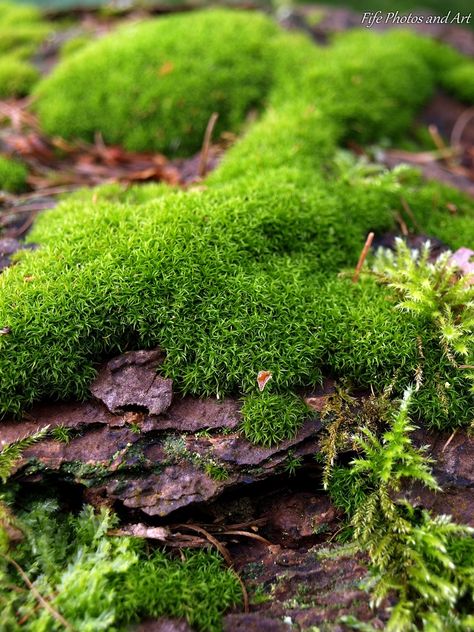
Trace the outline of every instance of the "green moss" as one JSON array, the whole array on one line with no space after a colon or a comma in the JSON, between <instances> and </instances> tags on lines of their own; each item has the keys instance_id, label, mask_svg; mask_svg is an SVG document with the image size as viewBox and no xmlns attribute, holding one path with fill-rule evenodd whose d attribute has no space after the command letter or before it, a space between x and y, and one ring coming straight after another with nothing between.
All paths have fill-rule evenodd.
<instances>
[{"instance_id":1,"label":"green moss","mask_svg":"<svg viewBox=\"0 0 474 632\"><path fill-rule=\"evenodd\" d=\"M419 50L417 37L404 33L390 32L382 35L364 31L350 31L338 38L331 47L320 51L317 63L305 64L300 73L300 79L281 83L277 86L273 95L273 103L284 103L293 98L304 99L325 113L326 119L336 124L340 137L356 139L364 143L382 137L394 138L407 129L417 111L434 90L435 80L433 69L424 50Z\"/></svg>"},{"instance_id":2,"label":"green moss","mask_svg":"<svg viewBox=\"0 0 474 632\"><path fill-rule=\"evenodd\" d=\"M175 559L158 550L150 550L146 543L130 537L109 537L106 532L117 525L116 519L106 511L96 514L87 506L76 516L60 513L56 504L50 501L30 505L28 515L24 511L19 517L19 523L25 535L24 539L10 554L25 571L36 589L78 632L109 630L126 631L130 625L148 617L152 618L164 616L185 618L196 630L210 632L221 630L221 615L231 606L240 603L241 589L233 572L225 569L218 555L209 551L190 552L184 551L182 559ZM1 562L0 597L2 601L2 629L17 631L57 630L61 628L47 609L38 609L36 599L31 591L25 590L23 581L13 566L2 557ZM24 621L20 626L18 612ZM18 586L18 590L12 590L12 586Z\"/></svg>"},{"instance_id":3,"label":"green moss","mask_svg":"<svg viewBox=\"0 0 474 632\"><path fill-rule=\"evenodd\" d=\"M61 59L64 59L72 55L81 50L91 43L93 39L92 35L87 33L83 33L66 41L61 48L60 53Z\"/></svg>"},{"instance_id":4,"label":"green moss","mask_svg":"<svg viewBox=\"0 0 474 632\"><path fill-rule=\"evenodd\" d=\"M470 104L474 103L474 62L470 61L467 61L449 70L443 77L443 86L462 100Z\"/></svg>"},{"instance_id":5,"label":"green moss","mask_svg":"<svg viewBox=\"0 0 474 632\"><path fill-rule=\"evenodd\" d=\"M300 398L292 394L285 395L275 394L265 391L261 393L250 395L245 399L242 407L243 423L243 428L245 435L250 441L266 446L277 444L287 439L293 438L309 413L307 406Z\"/></svg>"},{"instance_id":6,"label":"green moss","mask_svg":"<svg viewBox=\"0 0 474 632\"><path fill-rule=\"evenodd\" d=\"M416 230L430 233L454 245L474 231L474 203L440 185L424 185L413 170L376 171L363 162L342 169L337 145L348 137L377 140L382 133L401 134L424 98L430 94L438 61L429 44L405 34L354 33L324 52L314 49L321 62L281 84L291 74L288 60L275 71L278 85L269 97L273 104L253 129L230 151L203 191L175 192L162 186L133 188L124 193L118 186L102 187L97 193L79 192L40 220L30 238L43 245L39 252L21 254L20 262L1 276L0 325L10 327L11 334L0 337L1 413L17 412L40 397L85 397L99 361L127 349L160 345L168 353L162 370L174 380L176 390L196 395L253 394L257 372L265 368L273 373L271 388L283 398L288 390L317 384L326 373L351 380L354 386L380 389L393 383L399 392L416 377L420 362L419 339L423 345L425 381L414 406L428 423L446 427L467 423L472 417L474 402L466 383L445 357L435 330L425 318L396 311L392 294L369 278L354 284L337 274L346 267L354 268L368 231L379 234L395 228L394 213L404 212L403 201L408 201L416 219ZM189 23L208 26L218 15L226 25L245 18L253 35L266 29L285 48L273 25L263 18L219 11L203 13ZM276 441L282 432L269 422L258 441ZM160 20L135 27L149 34L163 28ZM308 43L300 38L290 54L296 60ZM178 17L177 33L190 26L185 17ZM458 209L454 216L445 206L455 198ZM447 381L452 386L448 395L439 396ZM72 59L82 59L95 44ZM181 123L190 122L183 109Z\"/></svg>"},{"instance_id":7,"label":"green moss","mask_svg":"<svg viewBox=\"0 0 474 632\"><path fill-rule=\"evenodd\" d=\"M18 57L27 57L34 53L38 46L47 36L51 31L51 26L46 23L42 18L39 10L31 6L19 6L16 4L5 2L0 2L0 54L13 53Z\"/></svg>"},{"instance_id":8,"label":"green moss","mask_svg":"<svg viewBox=\"0 0 474 632\"><path fill-rule=\"evenodd\" d=\"M432 379L451 381L452 367L443 359L436 337L423 321L395 310L387 292L370 279L356 285L335 275L342 267L355 265L368 229L382 232L393 226L393 201L414 192L418 186L397 184L396 173L325 188L319 180L305 185L293 170L278 170L199 192L176 192L155 186L138 192L127 191L125 204L109 200L119 193L113 187L98 195L96 204L85 201L92 193L78 195L62 203L59 208L40 219L30 239L43 244L39 252L23 254L19 263L1 276L0 321L11 328L11 334L1 337L2 412L15 412L40 397L86 397L96 361L128 348L161 346L168 351L164 369L180 391L199 395L254 391L258 370L272 370L272 384L278 391L318 383L324 373L347 376L360 386L389 385L397 368L401 386L412 380L419 362L417 336L422 336L426 356L432 359ZM455 423L465 422L473 405L462 383L454 381L453 402L462 414ZM438 414L434 382L421 408L430 421ZM446 212L432 207L430 221ZM448 412L439 417L439 423L448 424Z\"/></svg>"},{"instance_id":9,"label":"green moss","mask_svg":"<svg viewBox=\"0 0 474 632\"><path fill-rule=\"evenodd\" d=\"M0 155L0 190L16 193L23 191L26 187L26 180L28 173L27 168L20 162ZM0 63L0 75L1 73L1 61Z\"/></svg>"},{"instance_id":10,"label":"green moss","mask_svg":"<svg viewBox=\"0 0 474 632\"><path fill-rule=\"evenodd\" d=\"M177 15L128 26L92 44L60 64L38 87L36 105L42 125L47 132L61 135L67 138L76 137L92 138L95 131L100 129L106 142L123 144L128 149L140 150L147 149L186 154L199 149L209 117L215 111L219 113L216 134L224 130L238 131L248 110L260 106L271 84L273 63L270 40L279 30L271 20L257 13L249 14L220 9L181 16Z\"/></svg>"},{"instance_id":11,"label":"green moss","mask_svg":"<svg viewBox=\"0 0 474 632\"><path fill-rule=\"evenodd\" d=\"M39 72L31 63L22 60L13 55L2 55L0 59L0 98L17 97L24 96L28 94L33 86L39 78Z\"/></svg>"},{"instance_id":12,"label":"green moss","mask_svg":"<svg viewBox=\"0 0 474 632\"><path fill-rule=\"evenodd\" d=\"M17 26L20 24L39 24L42 20L40 11L36 7L27 5L20 6L12 2L6 2L2 1L0 4L0 23L4 26Z\"/></svg>"}]
</instances>

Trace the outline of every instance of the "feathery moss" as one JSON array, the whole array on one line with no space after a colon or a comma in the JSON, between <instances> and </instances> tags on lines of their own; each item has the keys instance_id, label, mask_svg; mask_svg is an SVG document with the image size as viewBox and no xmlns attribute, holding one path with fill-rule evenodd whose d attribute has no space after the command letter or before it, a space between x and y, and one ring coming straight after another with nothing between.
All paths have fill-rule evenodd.
<instances>
[{"instance_id":1,"label":"feathery moss","mask_svg":"<svg viewBox=\"0 0 474 632\"><path fill-rule=\"evenodd\" d=\"M107 511L95 515L91 507L85 507L77 517L60 512L57 504L49 500L33 504L16 518L14 524L25 536L22 542L5 558L1 550L0 598L2 602L2 629L14 632L18 630L59 630L64 628L52 615L50 610L38 608L33 591L23 590L25 584L10 559L23 568L35 588L70 625L79 632L110 630L124 631L144 618L165 616L185 618L197 631L219 632L222 615L230 607L241 601L241 589L235 574L224 567L218 555L210 551L184 552L181 560L173 558L158 550L149 550L145 541L126 536L118 537L107 536L107 532L117 524L116 518ZM11 590L17 584L22 590Z\"/></svg>"},{"instance_id":2,"label":"feathery moss","mask_svg":"<svg viewBox=\"0 0 474 632\"><path fill-rule=\"evenodd\" d=\"M86 397L96 361L126 349L161 345L168 354L163 370L175 380L176 389L197 395L254 391L257 372L265 368L273 372L272 386L277 392L318 383L325 372L346 376L360 386L389 384L397 368L401 378L411 379L419 363L417 335L422 337L426 351L433 350L433 375L446 382L452 367L443 360L436 338L422 320L397 312L385 291L370 279L357 285L335 276L342 267L355 265L366 233L371 227L380 232L393 226L393 195L404 192L393 174L325 189L319 181L305 188L293 170L274 170L254 179L214 187L206 191L174 192L163 187L151 187L148 201L145 187L127 192L127 203L109 201L117 187L107 188L103 202L99 193L95 204L85 202L85 194L74 196L39 221L30 239L43 244L39 252L21 254L20 262L1 276L0 322L12 331L1 339L2 413L16 412L39 397ZM452 394L462 416L450 420L449 410L440 417L442 424L464 423L472 408L460 382ZM422 410L430 422L436 417L436 385L432 383Z\"/></svg>"},{"instance_id":3,"label":"feathery moss","mask_svg":"<svg viewBox=\"0 0 474 632\"><path fill-rule=\"evenodd\" d=\"M0 156L0 190L3 190L14 193L18 193L22 191L26 188L26 180L28 172L24 164L16 160L2 156ZM0 63L0 75L1 73L1 61Z\"/></svg>"}]
</instances>

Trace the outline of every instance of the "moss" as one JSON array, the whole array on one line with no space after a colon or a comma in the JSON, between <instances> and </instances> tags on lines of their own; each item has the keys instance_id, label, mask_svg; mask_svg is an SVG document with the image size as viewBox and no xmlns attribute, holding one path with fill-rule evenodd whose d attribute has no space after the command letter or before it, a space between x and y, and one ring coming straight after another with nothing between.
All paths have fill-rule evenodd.
<instances>
[{"instance_id":1,"label":"moss","mask_svg":"<svg viewBox=\"0 0 474 632\"><path fill-rule=\"evenodd\" d=\"M308 417L309 411L307 407L301 399L295 395L290 394L286 395L275 394L265 391L258 394L248 396L245 400L242 407L243 423L243 429L246 436L250 441L266 446L273 445L294 437L304 420Z\"/></svg>"},{"instance_id":2,"label":"moss","mask_svg":"<svg viewBox=\"0 0 474 632\"><path fill-rule=\"evenodd\" d=\"M389 384L398 368L399 381L412 380L419 362L417 336L421 336L435 376L450 382L452 369L443 358L436 338L423 321L396 311L387 292L370 279L356 285L335 275L342 267L355 265L367 230L374 227L379 233L393 226L393 201L417 187L398 185L394 175L323 188L321 182L304 186L293 170L274 170L255 178L215 187L203 192L176 192L151 186L148 202L146 186L138 195L129 190L124 204L108 201L116 189L109 189L93 204L84 201L91 193L75 196L39 221L30 239L44 245L39 252L23 254L19 264L3 273L1 280L0 321L11 328L10 335L1 337L2 412L15 412L40 397L86 397L97 360L125 349L160 345L168 352L163 370L174 379L178 390L198 395L254 391L257 371L267 369L273 372L272 386L278 391L318 383L325 372L346 376L361 386ZM453 401L463 414L455 422L461 423L473 408L461 382L453 389ZM421 408L431 421L437 413L434 383ZM431 209L432 224L439 211ZM448 412L439 418L446 425Z\"/></svg>"},{"instance_id":3,"label":"moss","mask_svg":"<svg viewBox=\"0 0 474 632\"><path fill-rule=\"evenodd\" d=\"M84 33L71 38L67 40L63 45L60 50L60 55L61 59L65 59L70 56L83 49L93 41L93 35L86 33Z\"/></svg>"},{"instance_id":4,"label":"moss","mask_svg":"<svg viewBox=\"0 0 474 632\"><path fill-rule=\"evenodd\" d=\"M356 139L362 142L369 142L382 137L394 138L409 127L415 113L434 90L435 78L432 66L424 49L419 50L418 38L405 33L389 32L382 35L356 29L337 38L332 47L320 51L318 62L305 65L296 80L280 83L272 94L274 103L285 103L292 98L304 99L325 113L326 119L337 125L339 137Z\"/></svg>"},{"instance_id":5,"label":"moss","mask_svg":"<svg viewBox=\"0 0 474 632\"><path fill-rule=\"evenodd\" d=\"M443 86L460 99L470 104L474 103L474 62L470 61L465 61L465 62L449 70L443 77Z\"/></svg>"},{"instance_id":6,"label":"moss","mask_svg":"<svg viewBox=\"0 0 474 632\"><path fill-rule=\"evenodd\" d=\"M18 519L25 536L23 540L10 554L24 570L37 590L77 631L126 630L142 619L164 616L184 618L198 631L215 632L221 629L221 617L228 608L240 602L241 589L233 572L224 568L218 555L210 551L184 552L180 561L158 550L150 550L145 541L127 537L112 537L107 535L108 531L117 525L116 517L105 511L95 515L91 507L86 507L76 516L59 511L57 504L49 500L30 505L28 513L22 512ZM2 600L2 630L53 630L60 629L48 609L37 609L37 602L32 592L24 590L24 583L13 566L1 558L0 596ZM24 622L18 625L19 611ZM12 586L18 586L18 590L12 590Z\"/></svg>"},{"instance_id":7,"label":"moss","mask_svg":"<svg viewBox=\"0 0 474 632\"><path fill-rule=\"evenodd\" d=\"M39 78L39 72L31 63L22 60L13 55L3 55L0 59L0 98L19 97L27 95Z\"/></svg>"},{"instance_id":8,"label":"moss","mask_svg":"<svg viewBox=\"0 0 474 632\"><path fill-rule=\"evenodd\" d=\"M404 34L379 35L354 33L324 53L315 49L322 61L268 96L274 104L254 127L230 152L204 191L175 192L162 186L133 188L124 193L117 185L75 194L39 221L30 239L43 244L39 252L22 254L18 264L1 275L0 324L10 327L11 334L0 337L1 413L17 412L40 397L85 397L98 361L126 349L160 345L168 354L162 371L174 379L176 390L200 396L255 392L255 378L260 369L272 370L272 397L285 398L288 390L317 384L325 373L345 377L358 387L379 389L394 383L399 391L415 378L420 361L418 339L423 343L426 383L415 403L416 411L432 424L447 427L468 422L473 412L473 396L445 358L435 331L424 319L396 311L391 293L369 278L354 284L337 274L346 267L354 268L367 233L394 230L394 212L403 212L403 199L409 202L419 228L456 245L463 228L469 236L474 229L474 203L440 185L424 185L412 170L374 173L366 164L357 163L341 175L336 149L349 136L377 140L383 132L401 133L434 84L435 56L425 42L407 53L407 41L419 41ZM218 15L227 25L247 16L220 11L202 13L193 24L210 24ZM268 29L273 38L274 28L267 20L252 15L248 28ZM261 441L274 442L282 432L265 427ZM154 33L161 21L135 27ZM294 60L306 46L300 39L292 50ZM453 215L445 206L455 195L458 211ZM289 66L280 65L274 77L289 76ZM446 397L439 394L447 381L454 387ZM95 44L73 58L82 58ZM184 27L179 16L177 32Z\"/></svg>"},{"instance_id":9,"label":"moss","mask_svg":"<svg viewBox=\"0 0 474 632\"><path fill-rule=\"evenodd\" d=\"M279 135L288 137L294 130L279 129L285 122L296 123L296 107L307 120L303 128L319 141L351 136L363 142L375 140L380 136L396 137L408 128L415 113L435 89L435 74L453 67L461 57L446 46L402 32L375 34L366 30L345 34L329 49L318 49L303 36L283 34L271 20L260 15L221 9L151 20L122 29L92 44L63 62L38 86L36 107L45 131L69 138L82 137L91 140L95 131L100 130L106 140L135 150L153 149L170 153L188 154L199 149L210 114L216 110L220 115L216 131L238 131L248 111L269 101L279 107L296 99L289 116L284 110L273 116L273 126ZM307 108L316 108L314 126ZM280 165L292 157L291 151L280 159ZM250 145L258 143L258 135L254 131ZM236 32L239 38L239 47L233 45ZM299 131L292 145L298 146Z\"/></svg>"},{"instance_id":10,"label":"moss","mask_svg":"<svg viewBox=\"0 0 474 632\"><path fill-rule=\"evenodd\" d=\"M36 105L42 125L47 132L61 135L67 138L75 137L92 138L95 131L100 129L106 142L123 144L127 149L138 150L149 149L184 154L199 150L208 120L213 111L219 112L216 134L224 130L238 130L249 110L262 104L271 82L273 64L271 46L265 46L279 31L271 20L259 14L246 14L223 9L198 12L191 17L177 15L128 26L92 44L60 64L38 87Z\"/></svg>"},{"instance_id":11,"label":"moss","mask_svg":"<svg viewBox=\"0 0 474 632\"><path fill-rule=\"evenodd\" d=\"M26 167L20 162L0 155L0 189L14 193L22 192L26 187L26 180L28 173ZM0 75L1 73L1 61L0 63Z\"/></svg>"},{"instance_id":12,"label":"moss","mask_svg":"<svg viewBox=\"0 0 474 632\"><path fill-rule=\"evenodd\" d=\"M36 50L38 46L47 36L51 31L51 26L45 22L42 18L39 10L32 6L19 6L15 4L7 2L0 2L0 53L13 53L18 57L28 57Z\"/></svg>"}]
</instances>

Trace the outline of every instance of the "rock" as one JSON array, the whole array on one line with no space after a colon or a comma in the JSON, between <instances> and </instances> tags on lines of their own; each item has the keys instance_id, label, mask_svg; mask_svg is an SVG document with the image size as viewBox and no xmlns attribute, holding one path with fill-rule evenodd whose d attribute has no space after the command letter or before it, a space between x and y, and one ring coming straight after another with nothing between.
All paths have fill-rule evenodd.
<instances>
[{"instance_id":1,"label":"rock","mask_svg":"<svg viewBox=\"0 0 474 632\"><path fill-rule=\"evenodd\" d=\"M127 407L140 407L148 409L150 414L157 415L167 410L171 404L172 394L172 380L160 377L156 372L156 368L163 360L163 353L159 350L152 351L131 351L111 360L101 369L91 388L91 392L95 397L103 402L112 413Z\"/></svg>"},{"instance_id":2,"label":"rock","mask_svg":"<svg viewBox=\"0 0 474 632\"><path fill-rule=\"evenodd\" d=\"M192 632L192 629L185 621L177 619L171 619L163 617L159 619L146 621L141 623L133 629L136 632Z\"/></svg>"},{"instance_id":3,"label":"rock","mask_svg":"<svg viewBox=\"0 0 474 632\"><path fill-rule=\"evenodd\" d=\"M180 508L207 501L222 491L225 486L210 477L191 463L182 463L178 465L167 466L161 473L135 478L130 478L126 481L112 481L107 488L108 495L114 499L118 499L128 508L140 509L150 516L165 516Z\"/></svg>"},{"instance_id":4,"label":"rock","mask_svg":"<svg viewBox=\"0 0 474 632\"><path fill-rule=\"evenodd\" d=\"M263 616L259 613L243 613L241 614L230 614L225 617L223 626L224 632L289 632L292 628L291 624L280 621L275 618L267 617Z\"/></svg>"},{"instance_id":5,"label":"rock","mask_svg":"<svg viewBox=\"0 0 474 632\"><path fill-rule=\"evenodd\" d=\"M281 453L284 459L289 449L318 434L322 427L320 420L308 420L302 427L297 434L295 438L287 440L272 448L265 448L251 443L245 440L239 435L232 435L228 437L223 437L213 445L213 454L222 461L228 463L232 463L241 466L251 466L262 465L267 461Z\"/></svg>"},{"instance_id":6,"label":"rock","mask_svg":"<svg viewBox=\"0 0 474 632\"><path fill-rule=\"evenodd\" d=\"M159 429L170 429L180 432L194 432L205 429L222 429L220 428L233 429L241 423L240 404L236 399L229 399L218 400L214 398L209 398L199 399L186 397L173 403L170 409L160 418Z\"/></svg>"},{"instance_id":7,"label":"rock","mask_svg":"<svg viewBox=\"0 0 474 632\"><path fill-rule=\"evenodd\" d=\"M425 445L429 446L428 453L434 459L433 474L442 488L442 492L434 492L418 484L409 485L403 489L402 494L413 504L424 507L438 514L450 514L456 522L474 526L474 437L470 436L463 430L458 430L453 436L447 433L429 432L424 429L418 429L414 435L414 442L420 446Z\"/></svg>"},{"instance_id":8,"label":"rock","mask_svg":"<svg viewBox=\"0 0 474 632\"><path fill-rule=\"evenodd\" d=\"M316 494L308 492L294 492L283 495L272 501L268 509L266 528L267 537L272 541L277 541L288 548L299 547L303 545L313 544L326 538L330 534L338 530L342 515L334 507L326 494Z\"/></svg>"},{"instance_id":9,"label":"rock","mask_svg":"<svg viewBox=\"0 0 474 632\"><path fill-rule=\"evenodd\" d=\"M239 630L246 626L248 630L308 630L320 626L332 630L345 630L337 623L341 616L351 614L364 622L368 622L376 629L383 629L383 622L387 620L389 602L385 601L375 611L369 607L369 595L362 585L367 578L367 561L363 554L355 554L339 545L331 544L293 550L278 546L264 547L258 543L239 544L230 550L237 572L243 577L249 592L251 606L249 614L242 613L227 615L224 620L224 631Z\"/></svg>"}]
</instances>

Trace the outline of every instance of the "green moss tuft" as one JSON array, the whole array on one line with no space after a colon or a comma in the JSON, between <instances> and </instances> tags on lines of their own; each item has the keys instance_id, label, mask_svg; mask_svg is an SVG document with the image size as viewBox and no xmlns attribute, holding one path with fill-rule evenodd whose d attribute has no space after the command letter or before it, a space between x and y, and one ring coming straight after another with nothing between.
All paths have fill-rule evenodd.
<instances>
[{"instance_id":1,"label":"green moss tuft","mask_svg":"<svg viewBox=\"0 0 474 632\"><path fill-rule=\"evenodd\" d=\"M13 55L3 55L0 59L0 98L19 97L27 95L39 78L39 72L31 63L24 61Z\"/></svg>"},{"instance_id":2,"label":"green moss tuft","mask_svg":"<svg viewBox=\"0 0 474 632\"><path fill-rule=\"evenodd\" d=\"M467 61L449 70L443 77L443 86L460 99L470 104L474 103L474 62L470 61Z\"/></svg>"},{"instance_id":3,"label":"green moss tuft","mask_svg":"<svg viewBox=\"0 0 474 632\"><path fill-rule=\"evenodd\" d=\"M26 180L28 173L27 168L20 162L0 155L0 190L3 190L14 193L18 193L22 191L26 188ZM1 73L1 61L0 63L0 75Z\"/></svg>"},{"instance_id":4,"label":"green moss tuft","mask_svg":"<svg viewBox=\"0 0 474 632\"><path fill-rule=\"evenodd\" d=\"M265 391L261 393L250 395L245 398L242 408L243 422L243 428L245 435L251 442L267 446L275 445L287 439L293 438L309 414L309 409L300 398L292 394L276 394Z\"/></svg>"}]
</instances>

